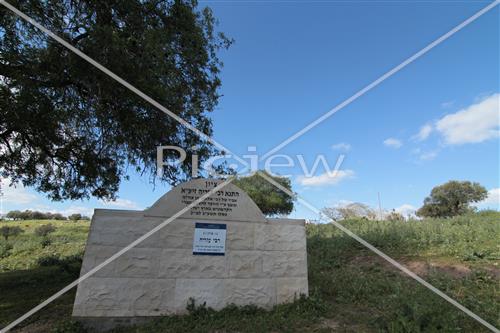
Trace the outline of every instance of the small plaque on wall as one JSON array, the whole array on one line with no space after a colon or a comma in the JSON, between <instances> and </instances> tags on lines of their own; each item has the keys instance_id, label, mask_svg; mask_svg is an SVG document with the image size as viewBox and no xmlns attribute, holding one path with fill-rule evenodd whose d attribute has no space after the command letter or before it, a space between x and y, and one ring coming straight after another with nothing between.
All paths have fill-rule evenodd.
<instances>
[{"instance_id":1,"label":"small plaque on wall","mask_svg":"<svg viewBox=\"0 0 500 333\"><path fill-rule=\"evenodd\" d=\"M210 223L195 223L195 228L193 246L193 255L209 255L224 256L225 254L226 228L227 230L226 224Z\"/></svg>"}]
</instances>

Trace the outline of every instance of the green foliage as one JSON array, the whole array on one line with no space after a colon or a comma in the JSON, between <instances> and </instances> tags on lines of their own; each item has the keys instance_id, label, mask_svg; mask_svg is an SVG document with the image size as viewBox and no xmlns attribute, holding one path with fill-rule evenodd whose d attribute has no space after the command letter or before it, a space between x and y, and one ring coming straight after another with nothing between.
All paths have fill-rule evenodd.
<instances>
[{"instance_id":1,"label":"green foliage","mask_svg":"<svg viewBox=\"0 0 500 333\"><path fill-rule=\"evenodd\" d=\"M0 244L0 259L4 258L9 256L11 251L13 247L12 244L11 244L6 241L1 243Z\"/></svg>"},{"instance_id":2,"label":"green foliage","mask_svg":"<svg viewBox=\"0 0 500 333\"><path fill-rule=\"evenodd\" d=\"M49 221L57 229L50 236L50 244L46 244L47 237L36 236L35 231L40 225L40 221L36 220L34 221L12 221L0 222L0 227L5 226L18 226L25 231L16 237L8 240L9 245L13 247L4 258L0 259L0 273L8 271L33 269L37 267L39 258L51 255L56 255L61 258L77 256L83 251L88 233L89 223L84 221L80 221L73 223L69 223L66 221ZM6 243L2 238L0 242L0 246Z\"/></svg>"},{"instance_id":3,"label":"green foliage","mask_svg":"<svg viewBox=\"0 0 500 333\"><path fill-rule=\"evenodd\" d=\"M79 274L82 261L83 253L79 253L79 254L62 257L56 254L49 254L45 256L38 258L37 263L40 267L51 266L58 266L62 270L68 273L77 278Z\"/></svg>"},{"instance_id":4,"label":"green foliage","mask_svg":"<svg viewBox=\"0 0 500 333\"><path fill-rule=\"evenodd\" d=\"M175 120L138 97L123 86L53 40L30 23L4 10L0 18L0 71L2 78L0 85L0 175L36 188L55 200L87 198L91 196L108 199L114 198L128 166L150 174L153 182L156 169L156 147L162 145L171 145L185 148L188 157L180 166L174 165L165 168L163 179L173 184L190 177L192 155L197 153L200 165L214 153L214 148L205 140L179 126ZM218 51L229 46L232 42L222 34L215 31L216 21L210 9L198 9L195 0L162 1L150 0L69 1L16 1L17 8L101 64L109 69L206 134L212 135L212 123L208 116L218 103L220 82L219 73L222 65L217 56ZM166 160L176 156L176 151L170 150L164 152Z\"/></svg>"},{"instance_id":5,"label":"green foliage","mask_svg":"<svg viewBox=\"0 0 500 333\"><path fill-rule=\"evenodd\" d=\"M6 242L10 236L16 236L23 232L24 232L20 227L16 226L4 226L0 227L0 233L4 238Z\"/></svg>"},{"instance_id":6,"label":"green foliage","mask_svg":"<svg viewBox=\"0 0 500 333\"><path fill-rule=\"evenodd\" d=\"M479 202L487 197L487 190L478 183L473 183L469 181L450 181L442 185L437 186L433 188L429 197L425 198L424 205L415 213L419 216L424 217L450 217L464 214L472 210L470 204L475 202Z\"/></svg>"},{"instance_id":7,"label":"green foliage","mask_svg":"<svg viewBox=\"0 0 500 333\"><path fill-rule=\"evenodd\" d=\"M35 231L35 235L42 237L46 237L48 234L52 233L57 229L51 224L45 224L47 225L42 225L36 228Z\"/></svg>"},{"instance_id":8,"label":"green foliage","mask_svg":"<svg viewBox=\"0 0 500 333\"><path fill-rule=\"evenodd\" d=\"M59 213L55 213L45 212L47 213L36 211L26 210L22 212L18 210L13 210L15 211L9 211L6 216L7 218L15 220L34 220L32 219L41 220L66 220L66 217L62 216L63 215Z\"/></svg>"},{"instance_id":9,"label":"green foliage","mask_svg":"<svg viewBox=\"0 0 500 333\"><path fill-rule=\"evenodd\" d=\"M310 298L297 298L294 303L280 305L267 310L251 306L238 307L232 304L218 312L202 304L188 303L188 314L162 317L145 324L132 327L115 329L114 333L223 332L389 332L393 333L408 332L489 332L485 328L427 289L398 271L331 224L307 225L308 269ZM495 326L499 326L498 310L500 306L498 298L491 295L498 295L497 263L500 258L500 250L495 235L500 234L500 212L483 211L451 218L415 220L406 222L393 221L343 220L342 224L395 259L405 264L409 262L432 263L427 272L417 272L429 282ZM73 281L78 274L89 224L84 222L71 223L54 221L58 231L51 235L53 243L45 249L41 248L33 230L40 224L36 221L16 222L0 222L0 225L20 225L26 232L9 241L14 247L6 257L0 259L0 309L0 326L5 325ZM49 324L59 333L71 332L84 333L84 328L70 320L74 297L74 289L28 320L28 325ZM444 269L456 264L465 265L471 271L464 276L455 276ZM6 242L0 241L0 250ZM29 332L31 326L22 329Z\"/></svg>"},{"instance_id":10,"label":"green foliage","mask_svg":"<svg viewBox=\"0 0 500 333\"><path fill-rule=\"evenodd\" d=\"M75 321L69 320L64 320L56 325L50 332L51 333L86 333L88 332L81 323Z\"/></svg>"},{"instance_id":11,"label":"green foliage","mask_svg":"<svg viewBox=\"0 0 500 333\"><path fill-rule=\"evenodd\" d=\"M267 181L267 180L258 175L258 173L265 173L266 176L271 178L292 193L291 183L290 179L285 177L273 176L263 171L259 171L248 177L241 177L233 181L234 184L244 190L257 205L264 214L269 216L278 215L286 215L292 212L294 199L288 194L278 189Z\"/></svg>"},{"instance_id":12,"label":"green foliage","mask_svg":"<svg viewBox=\"0 0 500 333\"><path fill-rule=\"evenodd\" d=\"M80 214L72 214L68 216L68 219L73 221L77 221L82 219L82 215Z\"/></svg>"}]
</instances>

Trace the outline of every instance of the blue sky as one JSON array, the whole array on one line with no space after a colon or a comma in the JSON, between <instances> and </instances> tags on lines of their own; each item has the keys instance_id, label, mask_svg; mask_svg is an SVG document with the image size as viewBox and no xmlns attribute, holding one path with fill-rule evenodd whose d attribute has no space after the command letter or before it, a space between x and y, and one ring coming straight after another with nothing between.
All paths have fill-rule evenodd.
<instances>
[{"instance_id":1,"label":"blue sky","mask_svg":"<svg viewBox=\"0 0 500 333\"><path fill-rule=\"evenodd\" d=\"M498 103L500 63L499 37L500 11L498 6L441 44L280 151L294 158L300 153L310 165L318 154L324 154L332 167L340 154L345 154L341 176L334 180L320 177L326 170L318 168L315 180L308 185L300 180L300 168L275 170L283 174L292 174L294 190L319 208L354 201L376 206L379 191L384 209L418 207L434 186L452 179L478 181L492 192L489 202L481 206L499 209L499 116ZM201 6L210 5L220 22L219 29L235 40L234 46L220 54L224 62L220 105L211 116L214 123L214 138L239 155L246 154L248 146L257 146L257 154L263 154L487 5L489 1L393 2L264 2L254 1L234 2L200 1ZM167 190L168 186L151 187L147 178L131 173L131 180L122 183L117 203L104 204L96 200L53 203L31 189L19 188L5 190L4 211L15 209L57 210L65 213L78 212L89 213L93 207L141 209L150 205ZM292 217L315 218L311 212L297 205Z\"/></svg>"}]
</instances>

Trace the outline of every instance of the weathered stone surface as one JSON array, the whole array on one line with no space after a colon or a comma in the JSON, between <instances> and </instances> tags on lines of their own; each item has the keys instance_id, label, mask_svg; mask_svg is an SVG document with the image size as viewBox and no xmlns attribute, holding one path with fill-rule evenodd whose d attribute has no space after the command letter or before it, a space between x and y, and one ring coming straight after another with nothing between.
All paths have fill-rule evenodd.
<instances>
[{"instance_id":1,"label":"weathered stone surface","mask_svg":"<svg viewBox=\"0 0 500 333\"><path fill-rule=\"evenodd\" d=\"M227 249L232 250L250 250L254 248L254 242L255 224L251 223L237 222L229 223L229 227L227 231L227 238L226 245Z\"/></svg>"},{"instance_id":2,"label":"weathered stone surface","mask_svg":"<svg viewBox=\"0 0 500 333\"><path fill-rule=\"evenodd\" d=\"M95 278L91 277L82 282L78 290L73 313L74 316L135 316L141 313L148 313L173 312L175 283L174 279L138 279L116 278Z\"/></svg>"},{"instance_id":3,"label":"weathered stone surface","mask_svg":"<svg viewBox=\"0 0 500 333\"><path fill-rule=\"evenodd\" d=\"M265 308L269 308L276 304L276 291L275 280L268 278L264 278L262 279L230 279L226 280L226 284L224 302L226 304L246 305L251 304L257 305Z\"/></svg>"},{"instance_id":4,"label":"weathered stone surface","mask_svg":"<svg viewBox=\"0 0 500 333\"><path fill-rule=\"evenodd\" d=\"M161 255L162 249L154 248L150 249L142 248L132 248L115 260L115 276L122 277L137 277L135 278L146 277L154 278L158 276L159 260Z\"/></svg>"},{"instance_id":5,"label":"weathered stone surface","mask_svg":"<svg viewBox=\"0 0 500 333\"><path fill-rule=\"evenodd\" d=\"M212 257L202 256L196 256L192 255L192 250L180 249L164 249L161 254L159 264L159 277L164 278L226 278L228 275L228 271L227 256L216 256Z\"/></svg>"},{"instance_id":6,"label":"weathered stone surface","mask_svg":"<svg viewBox=\"0 0 500 333\"><path fill-rule=\"evenodd\" d=\"M306 240L305 229L303 225L294 225L290 224L282 225L278 223L268 223L264 224L259 224L255 225L255 250L282 250L286 251L297 250L305 250L306 246Z\"/></svg>"},{"instance_id":7,"label":"weathered stone surface","mask_svg":"<svg viewBox=\"0 0 500 333\"><path fill-rule=\"evenodd\" d=\"M266 219L255 203L250 199L246 193L234 185L230 183L208 197L196 207L187 210L181 217L211 220L240 221L245 221L264 222ZM217 180L195 179L192 181L182 184L174 188L156 202L148 209L144 211L146 216L159 216L166 217L173 216L207 193L223 181Z\"/></svg>"},{"instance_id":8,"label":"weathered stone surface","mask_svg":"<svg viewBox=\"0 0 500 333\"><path fill-rule=\"evenodd\" d=\"M233 251L229 256L229 277L234 278L256 278L267 277L263 270L263 253L260 251Z\"/></svg>"},{"instance_id":9,"label":"weathered stone surface","mask_svg":"<svg viewBox=\"0 0 500 333\"><path fill-rule=\"evenodd\" d=\"M204 304L218 310L231 303L239 305L252 304L268 308L278 303L291 301L302 293L307 294L307 260L305 226L303 220L280 219L266 219L246 194L233 186L229 186L228 191L215 196L206 207L229 207L230 203L238 202L225 216L219 216L220 211L215 208L216 215L210 216L187 214L170 222L163 228L97 272L78 286L73 315L78 318L108 318L107 323L135 322L129 318L146 317L185 312L190 297L198 304ZM194 180L174 189L155 203L151 208L141 212L97 209L93 218L82 266L81 276L168 219L179 209L186 205L181 188L206 190L204 181ZM195 226L197 222L226 224L225 255L193 255L193 245Z\"/></svg>"},{"instance_id":10,"label":"weathered stone surface","mask_svg":"<svg viewBox=\"0 0 500 333\"><path fill-rule=\"evenodd\" d=\"M277 298L277 303L284 303L291 302L299 298L301 294L308 295L308 281L306 277L301 278L276 278Z\"/></svg>"},{"instance_id":11,"label":"weathered stone surface","mask_svg":"<svg viewBox=\"0 0 500 333\"><path fill-rule=\"evenodd\" d=\"M266 276L277 277L307 277L307 262L306 253L303 251L265 251L263 257L263 271Z\"/></svg>"},{"instance_id":12,"label":"weathered stone surface","mask_svg":"<svg viewBox=\"0 0 500 333\"><path fill-rule=\"evenodd\" d=\"M197 305L204 304L215 309L222 309L226 304L224 300L225 279L176 279L175 298L175 307L178 312L186 312L186 307L191 297Z\"/></svg>"}]
</instances>

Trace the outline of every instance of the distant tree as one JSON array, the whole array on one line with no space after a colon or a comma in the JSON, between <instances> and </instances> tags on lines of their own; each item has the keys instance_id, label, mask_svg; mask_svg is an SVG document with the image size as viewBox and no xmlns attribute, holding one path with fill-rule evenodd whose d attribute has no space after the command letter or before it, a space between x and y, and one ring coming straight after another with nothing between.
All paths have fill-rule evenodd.
<instances>
[{"instance_id":1,"label":"distant tree","mask_svg":"<svg viewBox=\"0 0 500 333\"><path fill-rule=\"evenodd\" d=\"M4 238L6 242L10 236L16 236L23 232L24 232L24 230L17 226L4 226L0 227L0 233Z\"/></svg>"},{"instance_id":2,"label":"distant tree","mask_svg":"<svg viewBox=\"0 0 500 333\"><path fill-rule=\"evenodd\" d=\"M260 173L264 173L292 193L291 182L289 178L277 176L273 176L264 171L258 171L251 176L245 177L240 177L233 181L233 183L247 193L265 215L269 216L280 215L287 215L293 211L294 203L294 198L279 189L257 174Z\"/></svg>"},{"instance_id":3,"label":"distant tree","mask_svg":"<svg viewBox=\"0 0 500 333\"><path fill-rule=\"evenodd\" d=\"M33 211L30 219L39 220L47 219L48 217L46 213L41 212L37 211Z\"/></svg>"},{"instance_id":4,"label":"distant tree","mask_svg":"<svg viewBox=\"0 0 500 333\"><path fill-rule=\"evenodd\" d=\"M31 210L26 210L20 213L20 219L23 220L27 220L32 219L33 213Z\"/></svg>"},{"instance_id":5,"label":"distant tree","mask_svg":"<svg viewBox=\"0 0 500 333\"><path fill-rule=\"evenodd\" d=\"M21 211L17 210L12 210L14 211L9 211L6 215L7 218L15 220L19 220L21 217Z\"/></svg>"},{"instance_id":6,"label":"distant tree","mask_svg":"<svg viewBox=\"0 0 500 333\"><path fill-rule=\"evenodd\" d=\"M51 224L44 224L46 225L42 225L36 228L34 232L36 236L45 237L49 234L55 231L57 229Z\"/></svg>"},{"instance_id":7,"label":"distant tree","mask_svg":"<svg viewBox=\"0 0 500 333\"><path fill-rule=\"evenodd\" d=\"M417 216L424 217L450 217L464 214L473 210L470 205L472 203L481 201L487 197L487 190L478 183L467 181L450 181L444 184L434 187L431 192L430 196L426 197L424 201L424 205L416 212Z\"/></svg>"},{"instance_id":8,"label":"distant tree","mask_svg":"<svg viewBox=\"0 0 500 333\"><path fill-rule=\"evenodd\" d=\"M368 206L364 204L360 203L352 203L337 207L330 207L322 209L322 213L328 217L334 220L342 220L358 218L363 218L367 219L372 220L376 219L376 215L375 211Z\"/></svg>"},{"instance_id":9,"label":"distant tree","mask_svg":"<svg viewBox=\"0 0 500 333\"><path fill-rule=\"evenodd\" d=\"M82 216L81 219L81 220L88 221L90 220L90 217L86 216Z\"/></svg>"},{"instance_id":10,"label":"distant tree","mask_svg":"<svg viewBox=\"0 0 500 333\"><path fill-rule=\"evenodd\" d=\"M68 219L72 221L77 221L82 219L82 215L80 214L70 214L72 215L68 216Z\"/></svg>"},{"instance_id":11,"label":"distant tree","mask_svg":"<svg viewBox=\"0 0 500 333\"><path fill-rule=\"evenodd\" d=\"M52 219L57 220L66 220L67 218L61 214L60 213L56 213L52 215Z\"/></svg>"},{"instance_id":12,"label":"distant tree","mask_svg":"<svg viewBox=\"0 0 500 333\"><path fill-rule=\"evenodd\" d=\"M192 155L196 153L200 165L215 153L216 149L206 140L186 129L165 113L146 102L27 22L3 8L0 17L0 174L45 193L53 200L76 199L91 197L113 199L129 166L150 175L152 182L156 176L156 148L161 145L179 146L185 149L188 157L179 165L165 166L162 180L174 184L190 178ZM54 1L33 0L12 2L23 12L98 62L129 82L205 134L212 135L212 121L207 114L216 108L219 96L221 62L217 55L219 50L229 47L232 41L216 31L216 20L210 8L199 8L196 0L159 1L155 0L120 0L92 1L88 0ZM178 154L175 150L165 150L164 159L176 158Z\"/></svg>"}]
</instances>

